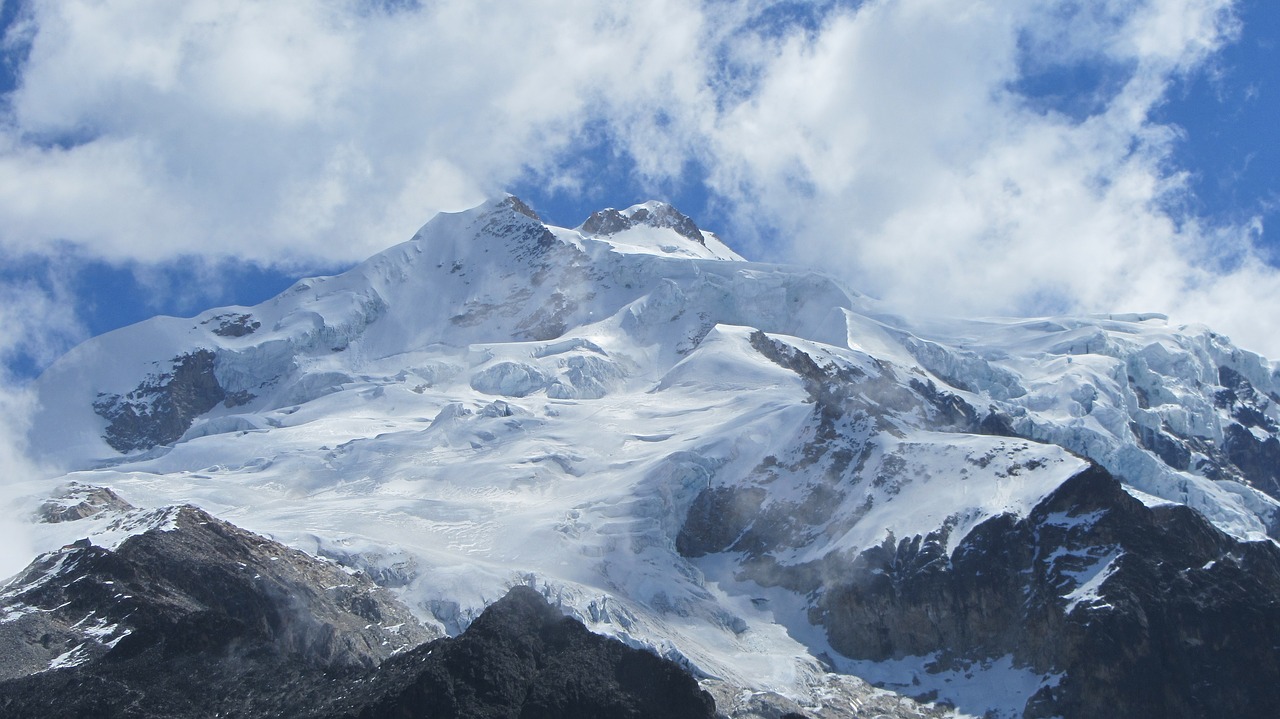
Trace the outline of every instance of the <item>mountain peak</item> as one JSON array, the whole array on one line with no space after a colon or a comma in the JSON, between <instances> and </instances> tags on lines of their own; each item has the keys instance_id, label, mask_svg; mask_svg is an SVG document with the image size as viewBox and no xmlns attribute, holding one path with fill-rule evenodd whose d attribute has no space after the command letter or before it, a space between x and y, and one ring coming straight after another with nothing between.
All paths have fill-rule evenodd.
<instances>
[{"instance_id":1,"label":"mountain peak","mask_svg":"<svg viewBox=\"0 0 1280 719\"><path fill-rule=\"evenodd\" d=\"M587 234L607 236L638 226L672 229L679 235L705 246L705 240L702 232L693 220L666 202L653 200L634 205L622 211L612 208L608 208L595 212L582 223L578 229Z\"/></svg>"},{"instance_id":2,"label":"mountain peak","mask_svg":"<svg viewBox=\"0 0 1280 719\"><path fill-rule=\"evenodd\" d=\"M535 220L539 222L543 222L542 218L527 204L513 194L507 193L501 198L492 202L500 208L504 208L512 210Z\"/></svg>"}]
</instances>

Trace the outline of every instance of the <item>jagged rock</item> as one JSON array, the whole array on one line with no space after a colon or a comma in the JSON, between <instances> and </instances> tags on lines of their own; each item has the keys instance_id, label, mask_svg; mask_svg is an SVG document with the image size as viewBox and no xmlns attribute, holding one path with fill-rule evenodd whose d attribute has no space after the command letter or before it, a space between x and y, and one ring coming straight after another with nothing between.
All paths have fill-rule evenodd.
<instances>
[{"instance_id":1,"label":"jagged rock","mask_svg":"<svg viewBox=\"0 0 1280 719\"><path fill-rule=\"evenodd\" d=\"M212 329L213 334L223 337L229 337L233 338L246 336L252 334L261 327L261 322L253 319L252 315L240 313L229 313L215 316L201 323L208 324L212 322L218 322L218 326Z\"/></svg>"},{"instance_id":2,"label":"jagged rock","mask_svg":"<svg viewBox=\"0 0 1280 719\"><path fill-rule=\"evenodd\" d=\"M582 230L589 234L610 236L634 226L630 219L615 209L609 208L592 213L582 224Z\"/></svg>"},{"instance_id":3,"label":"jagged rock","mask_svg":"<svg viewBox=\"0 0 1280 719\"><path fill-rule=\"evenodd\" d=\"M96 413L108 421L103 437L111 447L122 453L175 442L189 429L195 418L213 408L227 397L214 374L215 353L205 348L173 358L170 372L151 376L126 395L102 395L92 404Z\"/></svg>"},{"instance_id":4,"label":"jagged rock","mask_svg":"<svg viewBox=\"0 0 1280 719\"><path fill-rule=\"evenodd\" d=\"M539 215L526 203L514 195L509 195L502 201L501 205L538 222L542 221Z\"/></svg>"},{"instance_id":5,"label":"jagged rock","mask_svg":"<svg viewBox=\"0 0 1280 719\"><path fill-rule=\"evenodd\" d=\"M258 716L289 708L299 687L322 682L327 673L370 669L388 657L437 635L421 626L401 604L366 578L225 523L192 506L146 512L153 529L131 536L113 550L81 541L39 558L0 591L0 679L0 715L15 717L60 716L207 716L216 709Z\"/></svg>"},{"instance_id":6,"label":"jagged rock","mask_svg":"<svg viewBox=\"0 0 1280 719\"><path fill-rule=\"evenodd\" d=\"M115 551L81 541L38 559L0 592L0 715L17 719L48 716L117 717L294 716L323 718L407 716L461 719L468 717L709 719L715 715L713 699L677 664L588 631L580 622L564 616L535 591L521 585L484 611L460 637L419 644L432 636L391 595L364 577L236 528L191 506L152 512L154 528L128 538Z\"/></svg>"},{"instance_id":7,"label":"jagged rock","mask_svg":"<svg viewBox=\"0 0 1280 719\"><path fill-rule=\"evenodd\" d=\"M1280 640L1280 550L1273 544L1234 541L1188 508L1171 504L1148 507L1126 493L1106 471L1096 466L1067 481L1021 521L1004 514L977 526L948 557L935 536L905 539L863 552L839 571L840 581L828 587L812 617L824 623L833 646L849 656L878 660L938 653L937 664L1007 655L1038 672L1066 672L1061 682L1034 695L1025 716L1191 717L1196 716L1268 717L1280 700L1280 661L1272 649Z\"/></svg>"},{"instance_id":8,"label":"jagged rock","mask_svg":"<svg viewBox=\"0 0 1280 719\"><path fill-rule=\"evenodd\" d=\"M701 244L705 244L700 230L693 220L678 211L670 205L665 203L650 203L650 205L636 208L631 212L630 218L633 223L672 229L678 234Z\"/></svg>"},{"instance_id":9,"label":"jagged rock","mask_svg":"<svg viewBox=\"0 0 1280 719\"><path fill-rule=\"evenodd\" d=\"M1259 438L1241 424L1231 424L1226 428L1222 451L1229 460L1244 476L1250 480L1250 484L1273 497L1280 498L1280 442L1275 435Z\"/></svg>"},{"instance_id":10,"label":"jagged rock","mask_svg":"<svg viewBox=\"0 0 1280 719\"><path fill-rule=\"evenodd\" d=\"M684 556L694 558L729 549L753 524L767 495L763 489L756 487L710 487L699 492L692 505L676 539L677 550Z\"/></svg>"},{"instance_id":11,"label":"jagged rock","mask_svg":"<svg viewBox=\"0 0 1280 719\"><path fill-rule=\"evenodd\" d=\"M709 719L716 715L710 695L700 690L695 680L672 662L589 632L580 622L564 616L530 587L517 586L477 618L458 638L438 640L386 662L371 681L334 716L368 718L394 716L459 719L474 717L505 717L525 719L594 718Z\"/></svg>"},{"instance_id":12,"label":"jagged rock","mask_svg":"<svg viewBox=\"0 0 1280 719\"><path fill-rule=\"evenodd\" d=\"M49 523L73 521L95 516L110 511L121 512L133 509L131 505L109 488L84 485L73 481L61 490L55 496L43 503L38 511L38 521Z\"/></svg>"},{"instance_id":13,"label":"jagged rock","mask_svg":"<svg viewBox=\"0 0 1280 719\"><path fill-rule=\"evenodd\" d=\"M826 674L820 693L824 700L819 704L798 702L799 697L789 697L768 691L744 691L740 688L715 679L704 679L701 683L713 696L720 716L729 719L953 719L956 714L947 707L914 702L898 694L878 689L858 678L846 675Z\"/></svg>"},{"instance_id":14,"label":"jagged rock","mask_svg":"<svg viewBox=\"0 0 1280 719\"><path fill-rule=\"evenodd\" d=\"M581 229L584 233L602 236L609 236L639 226L670 229L689 240L705 245L701 230L692 219L681 213L669 204L662 202L652 202L633 206L623 211L610 208L592 213L581 225Z\"/></svg>"}]
</instances>

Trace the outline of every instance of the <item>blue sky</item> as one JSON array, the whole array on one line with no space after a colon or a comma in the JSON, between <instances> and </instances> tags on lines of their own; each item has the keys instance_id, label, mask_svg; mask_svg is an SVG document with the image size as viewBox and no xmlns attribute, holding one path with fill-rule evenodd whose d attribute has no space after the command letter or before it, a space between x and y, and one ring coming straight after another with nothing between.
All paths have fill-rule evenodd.
<instances>
[{"instance_id":1,"label":"blue sky","mask_svg":"<svg viewBox=\"0 0 1280 719\"><path fill-rule=\"evenodd\" d=\"M1168 101L1156 110L1157 119L1181 127L1186 136L1178 146L1173 161L1194 174L1195 211L1221 221L1240 221L1256 215L1270 225L1280 210L1280 81L1280 4L1263 0L1253 0L1239 4L1241 27L1240 38L1225 45L1214 59L1171 90ZM1280 232L1272 232L1262 237L1273 254L1280 245Z\"/></svg>"},{"instance_id":2,"label":"blue sky","mask_svg":"<svg viewBox=\"0 0 1280 719\"><path fill-rule=\"evenodd\" d=\"M860 289L917 310L990 314L1154 310L1219 327L1246 346L1280 357L1280 234L1273 228L1279 209L1280 5L1262 0L1064 0L1060 2L905 0L870 2L532 2L528 4L349 0L304 3L3 0L4 62L0 72L0 354L8 387L20 387L74 342L156 314L193 314L212 305L260 303L305 274L334 272L405 238L437 211L462 209L503 190L519 194L555 224L573 225L598 208L666 198L751 257L820 265Z\"/></svg>"}]
</instances>

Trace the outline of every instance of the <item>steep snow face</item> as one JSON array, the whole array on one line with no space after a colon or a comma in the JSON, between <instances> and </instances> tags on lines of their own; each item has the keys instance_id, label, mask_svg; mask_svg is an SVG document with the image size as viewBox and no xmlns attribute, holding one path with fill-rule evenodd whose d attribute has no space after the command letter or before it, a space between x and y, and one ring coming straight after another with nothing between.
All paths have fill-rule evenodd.
<instances>
[{"instance_id":1,"label":"steep snow face","mask_svg":"<svg viewBox=\"0 0 1280 719\"><path fill-rule=\"evenodd\" d=\"M845 292L824 277L748 265L726 248L715 250L664 227L641 224L603 239L544 225L516 198L507 197L463 213L439 215L409 240L341 275L303 280L280 296L254 308L223 308L189 319L159 317L79 346L49 369L38 383L43 407L30 436L36 453L67 467L83 467L126 453L172 443L194 422L302 404L356 382L360 372L385 367L409 370L420 357L432 367L427 374L452 371L454 357L467 357L474 345L556 339L571 333L580 337L625 335L639 344L618 349L656 351L667 360L689 350L719 320L832 339L840 332L838 308L851 302Z\"/></svg>"},{"instance_id":2,"label":"steep snow face","mask_svg":"<svg viewBox=\"0 0 1280 719\"><path fill-rule=\"evenodd\" d=\"M261 306L214 309L191 319L159 318L88 341L57 362L37 383L43 410L34 423L31 445L72 480L114 490L145 509L189 502L249 529L368 572L396 591L426 620L456 633L514 583L537 584L589 625L680 660L706 677L800 701L816 715L836 716L831 670L828 618L841 615L824 597L831 577L900 542L946 559L984 528L1023 521L1073 477L1098 462L1144 502L1186 504L1238 539L1278 536L1280 375L1274 365L1201 328L1174 328L1157 316L965 321L901 317L812 270L747 262L667 204L651 203L596 213L575 230L546 226L518 199L505 196L463 213L438 215L413 237L339 276L307 279ZM972 660L1000 670L955 672L931 685L965 712L983 715L981 683L1017 673L1020 695L1000 699L1011 713L1058 682L1060 667L1009 665L1004 654ZM1114 565L1093 563L1049 602L1059 614L1104 603ZM88 533L97 542L119 541L120 523L92 518L34 527L49 551ZM897 656L870 673L895 686L924 659ZM50 486L34 483L32 504L49 495ZM1081 556L1106 558L1105 547L1082 547Z\"/></svg>"}]
</instances>

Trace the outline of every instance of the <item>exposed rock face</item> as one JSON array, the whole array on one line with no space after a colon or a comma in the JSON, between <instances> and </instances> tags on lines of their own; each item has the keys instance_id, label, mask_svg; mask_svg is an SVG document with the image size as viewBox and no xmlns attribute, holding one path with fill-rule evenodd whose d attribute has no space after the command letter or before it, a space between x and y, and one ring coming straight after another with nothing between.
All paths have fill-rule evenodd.
<instances>
[{"instance_id":1,"label":"exposed rock face","mask_svg":"<svg viewBox=\"0 0 1280 719\"><path fill-rule=\"evenodd\" d=\"M502 237L502 252L527 274L528 284L515 283L497 293L472 296L459 306L450 309L449 323L461 327L474 327L490 322L496 317L517 318L513 333L521 339L542 340L559 337L569 326L568 321L579 310L580 302L595 296L589 286L594 278L588 276L589 257L571 244L562 243L528 206L517 198L509 196L479 217L475 226L481 236ZM448 273L469 284L486 270L482 267L473 267L458 259L450 265Z\"/></svg>"},{"instance_id":2,"label":"exposed rock face","mask_svg":"<svg viewBox=\"0 0 1280 719\"><path fill-rule=\"evenodd\" d=\"M638 224L644 224L648 226L673 229L679 234L701 244L705 244L700 230L691 218L684 215L668 204L656 202L652 208L642 207L633 211L630 216L632 222Z\"/></svg>"},{"instance_id":3,"label":"exposed rock face","mask_svg":"<svg viewBox=\"0 0 1280 719\"><path fill-rule=\"evenodd\" d=\"M947 430L999 435L986 431L979 412L956 395L938 388L933 382L899 377L890 366L881 364L868 369L817 360L799 348L755 331L750 337L751 346L770 361L799 375L813 407L804 441L791 456L767 456L743 481L702 489L695 498L676 538L676 548L683 556L694 558L721 551L743 553L743 576L766 586L780 585L805 594L817 590L824 583L824 570L817 564L780 566L773 556L811 544L821 537L840 536L870 511L876 501L896 494L902 484L912 482L897 457L886 457L871 477L865 463L874 451L875 434L902 435L899 417L909 414L927 418L931 425ZM789 491L774 497L779 476L787 476L795 483ZM865 500L850 513L840 508L843 502L861 493Z\"/></svg>"},{"instance_id":4,"label":"exposed rock face","mask_svg":"<svg viewBox=\"0 0 1280 719\"><path fill-rule=\"evenodd\" d=\"M502 205L510 209L534 220L540 222L542 221L539 215L523 201L513 195L509 195L504 200Z\"/></svg>"},{"instance_id":5,"label":"exposed rock face","mask_svg":"<svg viewBox=\"0 0 1280 719\"><path fill-rule=\"evenodd\" d=\"M1032 697L1026 716L1271 717L1280 698L1280 660L1273 651L1280 639L1280 550L1270 543L1241 543L1220 532L1192 510L1176 505L1145 506L1125 492L1105 470L1095 467L1068 481L1020 522L1003 515L979 525L948 557L939 536L888 541L843 565L811 615L826 626L833 646L849 656L877 660L938 653L937 665L1008 655L1039 672L1066 672L1061 683Z\"/></svg>"},{"instance_id":6,"label":"exposed rock face","mask_svg":"<svg viewBox=\"0 0 1280 719\"><path fill-rule=\"evenodd\" d=\"M1223 445L1220 452L1213 453L1219 467L1224 465L1229 468L1225 474L1231 474L1234 468L1244 481L1273 497L1280 498L1280 441L1275 437L1280 428L1267 412L1278 399L1260 394L1247 379L1227 366L1218 368L1219 381L1223 388L1215 396L1216 406L1228 412L1234 421L1226 427ZM1223 474L1222 470L1206 462L1205 469ZM1260 431L1261 437L1255 435L1255 430Z\"/></svg>"},{"instance_id":7,"label":"exposed rock face","mask_svg":"<svg viewBox=\"0 0 1280 719\"><path fill-rule=\"evenodd\" d=\"M818 434L835 439L831 429L837 422L852 417L862 417L872 422L880 430L892 429L888 420L894 416L914 412L929 417L933 426L942 429L978 432L982 429L977 410L955 394L941 390L932 382L913 377L901 379L888 364L879 364L873 376L854 366L843 366L833 363L820 364L813 357L796 347L757 331L752 334L750 340L753 348L774 363L796 373L802 380L810 400L815 406L815 415L823 429Z\"/></svg>"},{"instance_id":8,"label":"exposed rock face","mask_svg":"<svg viewBox=\"0 0 1280 719\"><path fill-rule=\"evenodd\" d=\"M203 322L202 324L217 322L217 326L211 330L215 335L234 338L246 336L252 334L261 327L261 322L253 319L252 315L240 313L229 313L216 316Z\"/></svg>"},{"instance_id":9,"label":"exposed rock face","mask_svg":"<svg viewBox=\"0 0 1280 719\"><path fill-rule=\"evenodd\" d=\"M37 519L42 522L53 523L72 521L94 516L109 511L126 511L134 508L109 488L86 485L75 482L71 482L54 497L45 502L39 510Z\"/></svg>"},{"instance_id":10,"label":"exposed rock face","mask_svg":"<svg viewBox=\"0 0 1280 719\"><path fill-rule=\"evenodd\" d=\"M710 719L715 716L714 702L689 675L672 662L591 633L580 622L563 616L530 587L517 586L503 599L492 605L456 639L441 639L384 663L371 683L350 699L337 716L380 717L396 716L433 718L506 717L525 719L596 718Z\"/></svg>"},{"instance_id":11,"label":"exposed rock face","mask_svg":"<svg viewBox=\"0 0 1280 719\"><path fill-rule=\"evenodd\" d=\"M290 707L289 681L319 681L325 672L371 668L388 657L432 637L396 600L369 580L216 519L192 506L154 511L149 518L155 528L127 539L114 551L82 541L41 557L0 592L0 678L0 714L7 716L207 716L217 707L256 715L271 707Z\"/></svg>"},{"instance_id":12,"label":"exposed rock face","mask_svg":"<svg viewBox=\"0 0 1280 719\"><path fill-rule=\"evenodd\" d=\"M695 242L705 245L705 241L700 230L694 221L668 204L659 202L653 202L643 205L637 205L622 211L610 208L595 212L585 220L581 226L582 231L588 234L607 236L638 226L672 229L680 235Z\"/></svg>"},{"instance_id":13,"label":"exposed rock face","mask_svg":"<svg viewBox=\"0 0 1280 719\"><path fill-rule=\"evenodd\" d=\"M582 224L583 231L590 234L607 236L628 229L633 226L631 220L616 209L608 208L593 213Z\"/></svg>"},{"instance_id":14,"label":"exposed rock face","mask_svg":"<svg viewBox=\"0 0 1280 719\"><path fill-rule=\"evenodd\" d=\"M557 242L554 236L530 207L514 196L508 196L493 211L483 218L484 230L494 235L506 237L513 248L518 248L524 258L533 258L555 246Z\"/></svg>"},{"instance_id":15,"label":"exposed rock face","mask_svg":"<svg viewBox=\"0 0 1280 719\"><path fill-rule=\"evenodd\" d=\"M115 551L82 541L40 558L0 592L0 715L17 718L54 716L119 717L293 716L306 717L506 717L526 719L561 717L709 719L715 715L713 700L677 664L589 632L580 622L564 616L531 588L520 586L482 613L460 637L419 644L431 637L394 598L365 578L234 527L190 506L156 512L153 529L126 539Z\"/></svg>"},{"instance_id":16,"label":"exposed rock face","mask_svg":"<svg viewBox=\"0 0 1280 719\"><path fill-rule=\"evenodd\" d=\"M214 374L215 352L202 349L173 358L170 372L151 376L126 395L101 395L93 404L95 412L109 422L103 437L111 447L121 452L146 449L178 440L198 416L208 411L228 397Z\"/></svg>"},{"instance_id":17,"label":"exposed rock face","mask_svg":"<svg viewBox=\"0 0 1280 719\"><path fill-rule=\"evenodd\" d=\"M710 487L699 492L691 506L685 521L676 540L676 548L683 556L694 558L731 549L744 537L756 518L767 495L763 489L756 487Z\"/></svg>"}]
</instances>

